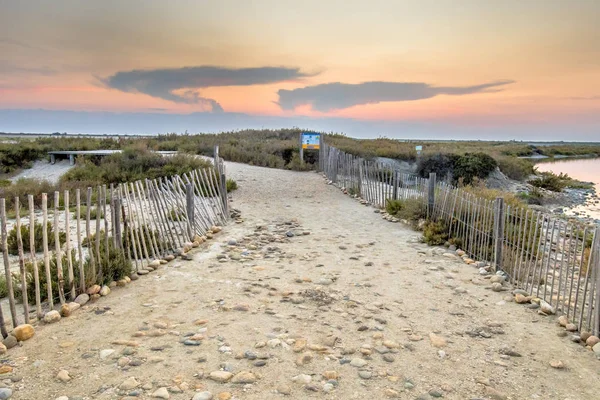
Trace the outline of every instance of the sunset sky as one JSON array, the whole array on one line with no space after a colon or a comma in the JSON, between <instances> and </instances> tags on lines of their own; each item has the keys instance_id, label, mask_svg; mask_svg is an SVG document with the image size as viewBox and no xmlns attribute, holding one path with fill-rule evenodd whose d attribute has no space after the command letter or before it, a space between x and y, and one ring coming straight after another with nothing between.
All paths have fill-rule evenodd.
<instances>
[{"instance_id":1,"label":"sunset sky","mask_svg":"<svg viewBox=\"0 0 600 400\"><path fill-rule=\"evenodd\" d=\"M478 139L600 140L600 1L596 0L480 0L362 1L346 0L226 0L28 1L0 0L0 131L120 133L203 132L247 128L298 126L317 130L342 131L351 136L368 137Z\"/></svg>"}]
</instances>

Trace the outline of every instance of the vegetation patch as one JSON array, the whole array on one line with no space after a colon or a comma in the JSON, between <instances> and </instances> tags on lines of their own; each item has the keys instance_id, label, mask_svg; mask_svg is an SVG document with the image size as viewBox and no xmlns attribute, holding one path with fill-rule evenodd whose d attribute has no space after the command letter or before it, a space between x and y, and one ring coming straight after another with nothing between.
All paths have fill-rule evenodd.
<instances>
[{"instance_id":1,"label":"vegetation patch","mask_svg":"<svg viewBox=\"0 0 600 400\"><path fill-rule=\"evenodd\" d=\"M36 222L34 225L34 243L36 252L43 252L43 224ZM18 255L17 231L17 227L15 226L9 231L7 241L9 254L14 255ZM29 254L30 250L30 227L28 223L27 225L21 225L21 232L24 254ZM55 231L51 223L49 221L46 226L46 230L50 249L54 248ZM62 246L66 241L66 232L59 232L59 240Z\"/></svg>"},{"instance_id":2,"label":"vegetation patch","mask_svg":"<svg viewBox=\"0 0 600 400\"><path fill-rule=\"evenodd\" d=\"M494 158L484 153L466 153L461 155L453 154L442 154L441 153L422 157L417 164L417 173L424 178L428 177L430 173L435 173L440 178L444 179L449 178L453 184L464 184L468 185L474 182L475 179L485 179L489 174L495 170L498 165Z\"/></svg>"},{"instance_id":3,"label":"vegetation patch","mask_svg":"<svg viewBox=\"0 0 600 400\"><path fill-rule=\"evenodd\" d=\"M391 215L399 219L408 221L414 229L418 226L419 221L427 217L427 211L422 199L399 199L397 200L387 200L386 207L386 211Z\"/></svg>"}]
</instances>

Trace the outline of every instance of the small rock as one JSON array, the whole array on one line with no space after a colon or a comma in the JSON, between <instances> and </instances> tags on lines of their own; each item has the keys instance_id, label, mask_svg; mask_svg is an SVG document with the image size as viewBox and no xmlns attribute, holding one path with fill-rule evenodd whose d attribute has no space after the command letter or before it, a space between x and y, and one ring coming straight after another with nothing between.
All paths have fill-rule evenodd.
<instances>
[{"instance_id":1,"label":"small rock","mask_svg":"<svg viewBox=\"0 0 600 400\"><path fill-rule=\"evenodd\" d=\"M430 333L429 336L432 345L435 347L439 348L444 347L447 345L447 341L444 337L437 335L434 333Z\"/></svg>"},{"instance_id":2,"label":"small rock","mask_svg":"<svg viewBox=\"0 0 600 400\"><path fill-rule=\"evenodd\" d=\"M369 379L373 376L373 373L371 371L367 370L359 370L358 373L359 377L366 380Z\"/></svg>"},{"instance_id":3,"label":"small rock","mask_svg":"<svg viewBox=\"0 0 600 400\"><path fill-rule=\"evenodd\" d=\"M231 383L238 384L249 384L254 383L257 381L257 377L252 372L248 371L242 371L238 373L231 379Z\"/></svg>"},{"instance_id":4,"label":"small rock","mask_svg":"<svg viewBox=\"0 0 600 400\"><path fill-rule=\"evenodd\" d=\"M307 384L311 382L312 381L312 377L309 375L305 374L301 374L292 378L292 381L302 384Z\"/></svg>"},{"instance_id":5,"label":"small rock","mask_svg":"<svg viewBox=\"0 0 600 400\"><path fill-rule=\"evenodd\" d=\"M565 327L568 325L568 320L566 316L565 315L561 315L558 319L557 321L560 326Z\"/></svg>"},{"instance_id":6,"label":"small rock","mask_svg":"<svg viewBox=\"0 0 600 400\"><path fill-rule=\"evenodd\" d=\"M233 376L234 375L230 372L224 371L214 371L209 374L209 379L222 383L228 382Z\"/></svg>"},{"instance_id":7,"label":"small rock","mask_svg":"<svg viewBox=\"0 0 600 400\"><path fill-rule=\"evenodd\" d=\"M350 363L350 365L355 366L353 367L361 368L367 365L367 361L363 359L359 358L353 358Z\"/></svg>"},{"instance_id":8,"label":"small rock","mask_svg":"<svg viewBox=\"0 0 600 400\"><path fill-rule=\"evenodd\" d=\"M107 296L110 292L111 291L109 287L105 285L104 285L99 292L100 296Z\"/></svg>"},{"instance_id":9,"label":"small rock","mask_svg":"<svg viewBox=\"0 0 600 400\"><path fill-rule=\"evenodd\" d=\"M596 356L596 357L600 358L600 343L596 343L592 348Z\"/></svg>"},{"instance_id":10,"label":"small rock","mask_svg":"<svg viewBox=\"0 0 600 400\"><path fill-rule=\"evenodd\" d=\"M208 391L203 391L205 392L200 392L195 394L192 399L193 400L209 400L213 399L213 397L212 393Z\"/></svg>"},{"instance_id":11,"label":"small rock","mask_svg":"<svg viewBox=\"0 0 600 400\"><path fill-rule=\"evenodd\" d=\"M384 391L384 395L388 398L399 398L400 395L398 391L391 389L390 390L389 388Z\"/></svg>"},{"instance_id":12,"label":"small rock","mask_svg":"<svg viewBox=\"0 0 600 400\"><path fill-rule=\"evenodd\" d=\"M563 369L565 368L565 364L562 361L558 360L552 360L551 362L550 360L550 365L552 368L559 369Z\"/></svg>"},{"instance_id":13,"label":"small rock","mask_svg":"<svg viewBox=\"0 0 600 400\"><path fill-rule=\"evenodd\" d=\"M286 385L278 385L276 391L277 389L277 392L286 396L291 394L291 387Z\"/></svg>"},{"instance_id":14,"label":"small rock","mask_svg":"<svg viewBox=\"0 0 600 400\"><path fill-rule=\"evenodd\" d=\"M86 293L91 296L92 295L97 294L100 292L101 288L102 287L96 284L95 284L88 288L88 289Z\"/></svg>"},{"instance_id":15,"label":"small rock","mask_svg":"<svg viewBox=\"0 0 600 400\"><path fill-rule=\"evenodd\" d=\"M389 363L393 363L395 360L394 356L390 354L384 354L383 356L383 360Z\"/></svg>"},{"instance_id":16,"label":"small rock","mask_svg":"<svg viewBox=\"0 0 600 400\"><path fill-rule=\"evenodd\" d=\"M574 323L570 323L565 326L566 330L570 332L576 332L578 330L577 325L573 324Z\"/></svg>"},{"instance_id":17,"label":"small rock","mask_svg":"<svg viewBox=\"0 0 600 400\"><path fill-rule=\"evenodd\" d=\"M119 389L127 391L127 390L131 390L136 388L140 386L140 382L139 382L133 377L128 377L119 387Z\"/></svg>"},{"instance_id":18,"label":"small rock","mask_svg":"<svg viewBox=\"0 0 600 400\"><path fill-rule=\"evenodd\" d=\"M9 399L12 395L13 394L12 389L8 388L0 388L0 400L5 400Z\"/></svg>"},{"instance_id":19,"label":"small rock","mask_svg":"<svg viewBox=\"0 0 600 400\"><path fill-rule=\"evenodd\" d=\"M86 304L89 301L90 297L87 293L82 293L75 298L74 302L79 304L82 306Z\"/></svg>"},{"instance_id":20,"label":"small rock","mask_svg":"<svg viewBox=\"0 0 600 400\"><path fill-rule=\"evenodd\" d=\"M5 348L10 349L18 345L18 342L16 338L11 334L10 334L1 342L7 347Z\"/></svg>"},{"instance_id":21,"label":"small rock","mask_svg":"<svg viewBox=\"0 0 600 400\"><path fill-rule=\"evenodd\" d=\"M515 302L519 304L531 303L531 297L527 296L524 295L520 293L516 293L515 296Z\"/></svg>"},{"instance_id":22,"label":"small rock","mask_svg":"<svg viewBox=\"0 0 600 400\"><path fill-rule=\"evenodd\" d=\"M555 309L550 304L543 300L540 300L540 311L545 314L550 315L555 314Z\"/></svg>"},{"instance_id":23,"label":"small rock","mask_svg":"<svg viewBox=\"0 0 600 400\"><path fill-rule=\"evenodd\" d=\"M337 371L329 370L328 371L324 371L322 375L325 379L330 380L335 379L336 381L339 377L339 375Z\"/></svg>"},{"instance_id":24,"label":"small rock","mask_svg":"<svg viewBox=\"0 0 600 400\"><path fill-rule=\"evenodd\" d=\"M241 311L245 312L250 310L250 306L247 304L238 304L233 307L233 310L237 311Z\"/></svg>"},{"instance_id":25,"label":"small rock","mask_svg":"<svg viewBox=\"0 0 600 400\"><path fill-rule=\"evenodd\" d=\"M105 350L101 350L99 354L100 355L100 359L105 359L107 358L115 352L115 350L111 349L103 349Z\"/></svg>"},{"instance_id":26,"label":"small rock","mask_svg":"<svg viewBox=\"0 0 600 400\"><path fill-rule=\"evenodd\" d=\"M492 291L496 292L500 292L504 289L501 283L493 283L492 286Z\"/></svg>"},{"instance_id":27,"label":"small rock","mask_svg":"<svg viewBox=\"0 0 600 400\"><path fill-rule=\"evenodd\" d=\"M51 310L44 315L43 320L44 322L49 324L57 322L61 319L61 316L59 312L55 310Z\"/></svg>"},{"instance_id":28,"label":"small rock","mask_svg":"<svg viewBox=\"0 0 600 400\"><path fill-rule=\"evenodd\" d=\"M12 333L19 342L28 340L29 339L34 336L35 332L35 331L32 325L28 324L23 324L16 327L15 327Z\"/></svg>"},{"instance_id":29,"label":"small rock","mask_svg":"<svg viewBox=\"0 0 600 400\"><path fill-rule=\"evenodd\" d=\"M599 342L600 344L600 338L599 338L596 336L589 336L586 341L586 345L592 347L592 348L596 346Z\"/></svg>"},{"instance_id":30,"label":"small rock","mask_svg":"<svg viewBox=\"0 0 600 400\"><path fill-rule=\"evenodd\" d=\"M7 347L2 343L0 343L0 355L6 354L7 350Z\"/></svg>"},{"instance_id":31,"label":"small rock","mask_svg":"<svg viewBox=\"0 0 600 400\"><path fill-rule=\"evenodd\" d=\"M60 370L57 375L56 377L62 382L67 382L71 380L72 379L69 374L68 371L64 370Z\"/></svg>"},{"instance_id":32,"label":"small rock","mask_svg":"<svg viewBox=\"0 0 600 400\"><path fill-rule=\"evenodd\" d=\"M166 387L161 387L153 393L152 393L151 397L153 398L164 399L169 399L170 397L169 393Z\"/></svg>"},{"instance_id":33,"label":"small rock","mask_svg":"<svg viewBox=\"0 0 600 400\"><path fill-rule=\"evenodd\" d=\"M436 389L432 389L428 392L430 396L435 398L439 398L443 397L443 393L440 391Z\"/></svg>"}]
</instances>

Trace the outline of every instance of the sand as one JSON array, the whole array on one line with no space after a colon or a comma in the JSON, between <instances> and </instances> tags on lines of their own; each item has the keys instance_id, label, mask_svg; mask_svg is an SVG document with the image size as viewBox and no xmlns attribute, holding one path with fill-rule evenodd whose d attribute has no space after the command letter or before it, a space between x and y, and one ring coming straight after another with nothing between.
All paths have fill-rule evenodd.
<instances>
[{"instance_id":1,"label":"sand","mask_svg":"<svg viewBox=\"0 0 600 400\"><path fill-rule=\"evenodd\" d=\"M404 226L382 220L378 214L325 183L320 174L292 172L227 163L227 172L241 187L233 195L232 206L241 210L244 223L230 225L194 253L193 261L176 260L72 314L54 325L37 325L35 337L4 355L4 363L12 366L16 382L4 381L14 392L13 399L55 399L62 395L80 399L121 399L138 389L138 400L168 394L170 399L192 399L197 392L209 391L217 399L381 399L391 397L403 399L429 399L439 395L449 399L594 399L600 393L599 362L589 350L557 335L562 332L554 317L539 316L536 311L504 300L509 292L491 292L477 270L458 259L444 254L445 250L420 244L417 233ZM255 384L221 383L208 378L210 373L222 369L252 372ZM140 388L120 391L119 385L133 377ZM250 251L261 236L279 239ZM200 346L183 345L186 335L194 335ZM72 379L64 383L56 376L65 369ZM137 342L137 348L114 343L124 340ZM549 363L562 361L564 369L553 368ZM102 360L101 350L115 350ZM324 375L338 378L329 386ZM293 352L303 341L307 345L299 352ZM506 355L508 348L522 356ZM256 366L262 356L265 366Z\"/></svg>"}]
</instances>

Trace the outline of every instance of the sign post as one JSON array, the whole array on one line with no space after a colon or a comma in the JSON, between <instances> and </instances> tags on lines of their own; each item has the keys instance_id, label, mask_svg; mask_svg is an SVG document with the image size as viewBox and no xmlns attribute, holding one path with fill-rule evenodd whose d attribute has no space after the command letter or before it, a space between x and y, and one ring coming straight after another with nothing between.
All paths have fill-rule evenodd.
<instances>
[{"instance_id":1,"label":"sign post","mask_svg":"<svg viewBox=\"0 0 600 400\"><path fill-rule=\"evenodd\" d=\"M302 162L304 162L304 149L311 150L320 150L321 146L321 133L305 132L300 132L300 157Z\"/></svg>"}]
</instances>

